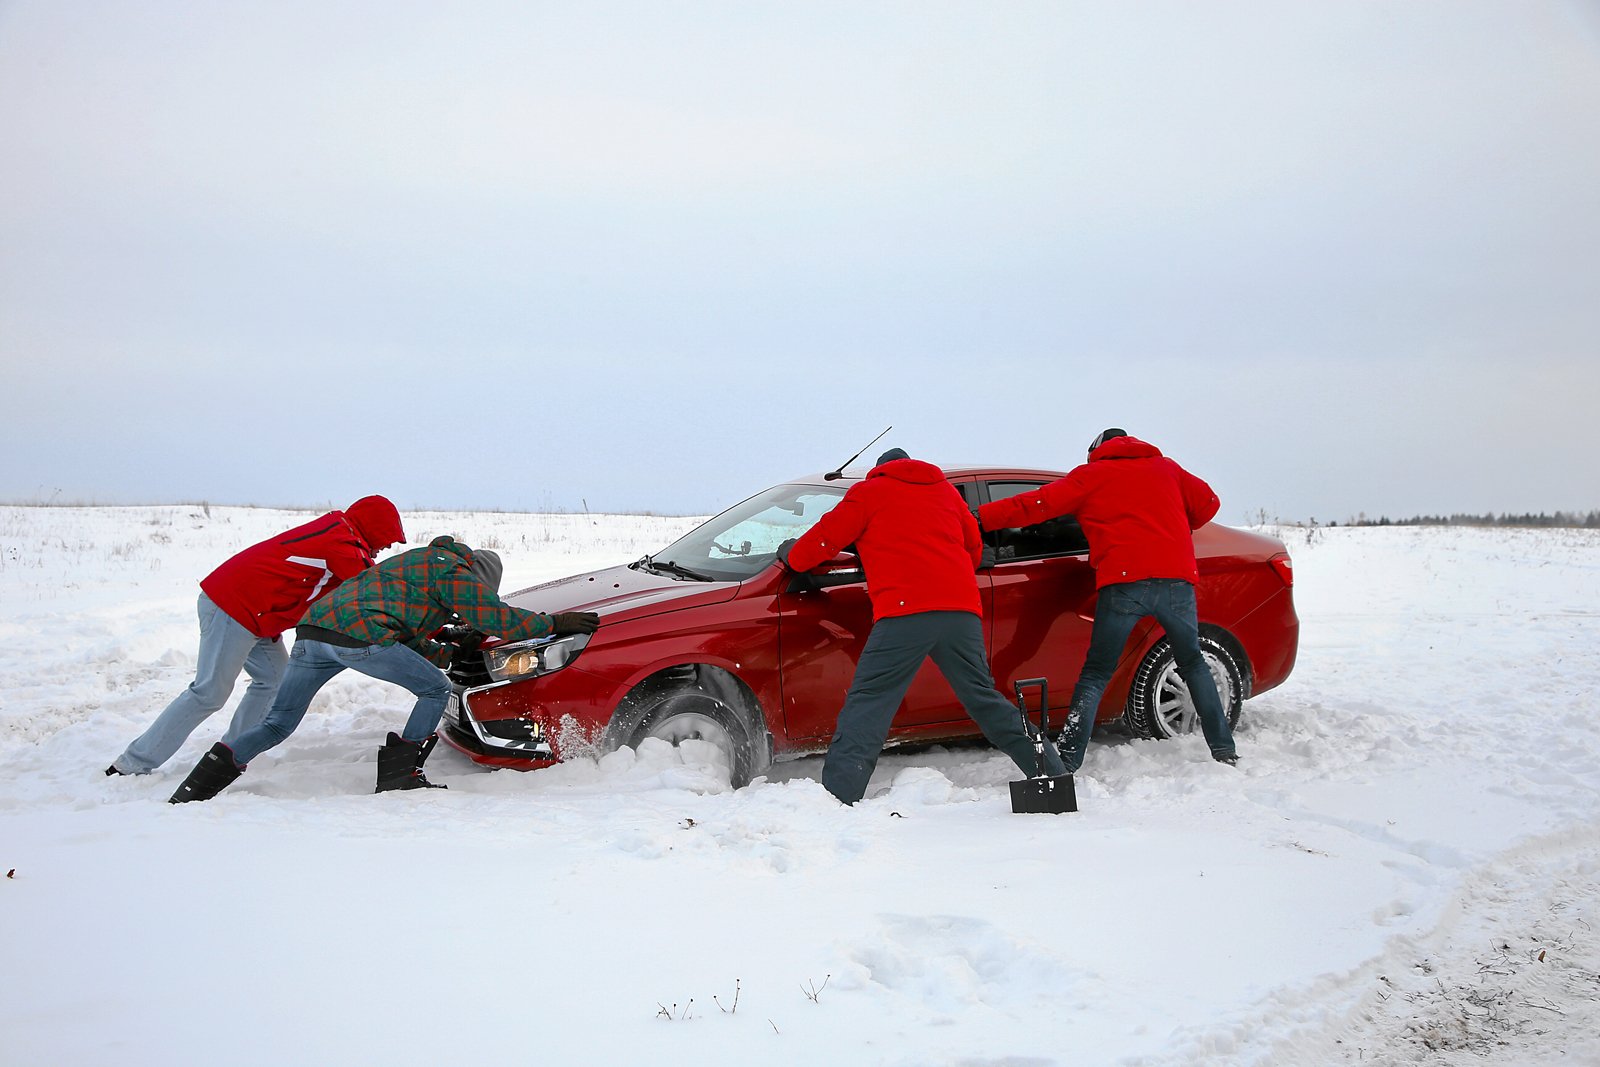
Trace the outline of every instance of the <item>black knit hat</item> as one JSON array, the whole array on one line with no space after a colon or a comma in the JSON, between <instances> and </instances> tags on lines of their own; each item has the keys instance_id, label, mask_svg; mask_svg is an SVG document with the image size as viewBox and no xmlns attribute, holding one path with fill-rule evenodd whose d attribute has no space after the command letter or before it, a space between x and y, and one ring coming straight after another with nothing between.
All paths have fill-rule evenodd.
<instances>
[{"instance_id":1,"label":"black knit hat","mask_svg":"<svg viewBox=\"0 0 1600 1067\"><path fill-rule=\"evenodd\" d=\"M1092 442L1088 450L1091 454L1095 450L1108 441L1117 438L1128 436L1126 432L1119 428L1107 428L1100 433Z\"/></svg>"},{"instance_id":2,"label":"black knit hat","mask_svg":"<svg viewBox=\"0 0 1600 1067\"><path fill-rule=\"evenodd\" d=\"M895 447L886 451L878 457L876 465L880 466L893 460L906 459L910 458L907 452L901 448Z\"/></svg>"}]
</instances>

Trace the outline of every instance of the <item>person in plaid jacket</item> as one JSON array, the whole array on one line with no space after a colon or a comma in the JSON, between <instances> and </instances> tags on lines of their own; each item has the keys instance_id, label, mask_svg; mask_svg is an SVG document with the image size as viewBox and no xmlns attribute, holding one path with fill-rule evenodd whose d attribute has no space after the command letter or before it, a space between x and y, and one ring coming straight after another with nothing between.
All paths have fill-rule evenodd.
<instances>
[{"instance_id":1,"label":"person in plaid jacket","mask_svg":"<svg viewBox=\"0 0 1600 1067\"><path fill-rule=\"evenodd\" d=\"M173 795L172 804L210 799L238 777L252 758L284 741L301 722L312 698L326 682L347 668L402 686L417 698L402 734L391 732L379 752L376 793L392 789L443 788L427 781L421 767L438 739L434 732L452 692L442 668L462 643L474 645L486 634L514 641L556 634L593 633L600 619L593 611L548 615L505 605L497 591L501 569L498 556L441 535L425 547L397 554L363 573L312 605L296 627L297 638L286 674L271 708L259 725L239 736L231 746L217 742ZM438 640L442 627L463 625L457 644Z\"/></svg>"},{"instance_id":2,"label":"person in plaid jacket","mask_svg":"<svg viewBox=\"0 0 1600 1067\"><path fill-rule=\"evenodd\" d=\"M289 657L280 635L295 625L310 604L374 562L378 551L405 540L401 517L390 499L377 495L360 498L343 511L333 511L247 548L229 558L202 580L197 605L201 634L195 679L105 770L106 775L149 774L170 758L206 718L225 705L242 670L251 678L223 739L230 742L261 721L274 698Z\"/></svg>"}]
</instances>

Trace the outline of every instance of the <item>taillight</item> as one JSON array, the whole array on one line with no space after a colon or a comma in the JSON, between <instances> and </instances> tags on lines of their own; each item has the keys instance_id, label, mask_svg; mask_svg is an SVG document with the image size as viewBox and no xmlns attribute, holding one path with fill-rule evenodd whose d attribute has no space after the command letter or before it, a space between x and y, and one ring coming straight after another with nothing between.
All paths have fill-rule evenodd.
<instances>
[{"instance_id":1,"label":"taillight","mask_svg":"<svg viewBox=\"0 0 1600 1067\"><path fill-rule=\"evenodd\" d=\"M1293 587L1293 567L1291 558L1286 553L1274 557L1269 561L1271 565L1287 587Z\"/></svg>"}]
</instances>

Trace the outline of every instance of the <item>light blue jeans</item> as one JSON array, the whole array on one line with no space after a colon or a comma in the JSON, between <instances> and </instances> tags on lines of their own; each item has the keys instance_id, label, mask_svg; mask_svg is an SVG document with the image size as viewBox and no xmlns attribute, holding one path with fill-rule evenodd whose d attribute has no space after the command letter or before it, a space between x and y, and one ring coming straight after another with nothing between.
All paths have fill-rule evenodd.
<instances>
[{"instance_id":1,"label":"light blue jeans","mask_svg":"<svg viewBox=\"0 0 1600 1067\"><path fill-rule=\"evenodd\" d=\"M436 730L452 689L445 672L405 645L374 645L350 648L302 638L296 641L289 658L289 666L275 700L260 723L229 744L237 765L241 766L290 737L302 720L314 696L330 679L347 669L402 686L417 698L402 736L408 741L421 742Z\"/></svg>"},{"instance_id":2,"label":"light blue jeans","mask_svg":"<svg viewBox=\"0 0 1600 1067\"><path fill-rule=\"evenodd\" d=\"M288 657L283 641L259 638L223 611L203 592L198 596L197 609L201 633L195 679L112 764L123 774L148 774L168 760L201 723L226 704L241 671L247 672L251 680L235 712L223 742L229 743L262 720L278 688Z\"/></svg>"}]
</instances>

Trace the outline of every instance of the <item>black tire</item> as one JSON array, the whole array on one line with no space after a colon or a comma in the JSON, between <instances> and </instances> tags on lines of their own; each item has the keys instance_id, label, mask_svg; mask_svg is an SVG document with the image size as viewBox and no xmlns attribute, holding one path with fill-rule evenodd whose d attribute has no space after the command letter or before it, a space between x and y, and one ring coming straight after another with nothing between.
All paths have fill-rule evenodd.
<instances>
[{"instance_id":1,"label":"black tire","mask_svg":"<svg viewBox=\"0 0 1600 1067\"><path fill-rule=\"evenodd\" d=\"M696 739L713 744L722 751L730 772L730 783L734 789L748 785L757 768L757 756L748 725L739 713L717 698L699 690L678 690L665 692L647 710L627 743L636 749L645 738L656 737L675 745L683 740Z\"/></svg>"},{"instance_id":2,"label":"black tire","mask_svg":"<svg viewBox=\"0 0 1600 1067\"><path fill-rule=\"evenodd\" d=\"M1179 673L1169 640L1163 638L1151 648L1135 673L1124 715L1125 722L1134 735L1145 738L1167 739L1198 730L1199 722L1186 686ZM1215 680L1230 725L1236 725L1241 711L1245 691L1244 674L1233 652L1225 644L1203 633L1199 640L1201 651Z\"/></svg>"}]
</instances>

